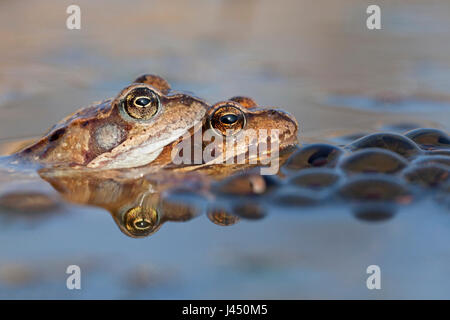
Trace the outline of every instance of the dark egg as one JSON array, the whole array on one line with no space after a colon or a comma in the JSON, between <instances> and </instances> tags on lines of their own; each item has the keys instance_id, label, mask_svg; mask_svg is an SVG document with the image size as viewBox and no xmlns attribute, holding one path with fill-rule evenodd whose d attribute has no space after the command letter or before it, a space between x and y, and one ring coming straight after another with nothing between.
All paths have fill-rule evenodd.
<instances>
[{"instance_id":1,"label":"dark egg","mask_svg":"<svg viewBox=\"0 0 450 320\"><path fill-rule=\"evenodd\" d=\"M343 199L358 202L389 202L403 204L409 204L412 200L412 194L402 181L392 176L381 174L362 174L352 178L340 187L339 192L340 195Z\"/></svg>"},{"instance_id":2,"label":"dark egg","mask_svg":"<svg viewBox=\"0 0 450 320\"><path fill-rule=\"evenodd\" d=\"M408 168L403 172L403 176L405 180L411 183L419 185L423 187L429 187L431 188L438 187L445 184L449 180L450 172L447 166L439 164L427 164L423 165L413 166Z\"/></svg>"},{"instance_id":3,"label":"dark egg","mask_svg":"<svg viewBox=\"0 0 450 320\"><path fill-rule=\"evenodd\" d=\"M338 184L342 177L337 171L331 168L310 168L301 171L294 175L288 179L287 183L297 186L310 189L317 190L321 190L334 187Z\"/></svg>"},{"instance_id":4,"label":"dark egg","mask_svg":"<svg viewBox=\"0 0 450 320\"><path fill-rule=\"evenodd\" d=\"M450 148L450 138L447 133L438 129L428 128L418 128L420 129L415 129L405 133L405 136L411 139L423 149L428 150Z\"/></svg>"},{"instance_id":5,"label":"dark egg","mask_svg":"<svg viewBox=\"0 0 450 320\"><path fill-rule=\"evenodd\" d=\"M319 204L320 199L319 195L315 192L304 188L296 187L289 187L288 186L277 189L271 198L270 203L276 206L281 207L294 207L313 206Z\"/></svg>"},{"instance_id":6,"label":"dark egg","mask_svg":"<svg viewBox=\"0 0 450 320\"><path fill-rule=\"evenodd\" d=\"M427 156L423 156L416 159L411 163L414 165L419 165L434 164L438 164L445 165L449 167L450 167L450 156L440 155L425 155Z\"/></svg>"},{"instance_id":7,"label":"dark egg","mask_svg":"<svg viewBox=\"0 0 450 320\"><path fill-rule=\"evenodd\" d=\"M394 217L397 211L396 206L389 203L366 203L364 204L360 204L353 206L352 211L354 216L359 220L367 222L380 222L388 220Z\"/></svg>"},{"instance_id":8,"label":"dark egg","mask_svg":"<svg viewBox=\"0 0 450 320\"><path fill-rule=\"evenodd\" d=\"M291 156L286 163L285 168L289 170L298 170L307 168L318 167L335 167L339 158L344 152L341 148L332 145L326 144L312 144L304 147L300 148L295 152Z\"/></svg>"},{"instance_id":9,"label":"dark egg","mask_svg":"<svg viewBox=\"0 0 450 320\"><path fill-rule=\"evenodd\" d=\"M353 151L369 148L377 148L386 149L397 153L402 156L406 158L414 157L422 153L422 150L417 146L415 142L408 138L402 135L394 133L376 133L366 136L355 141L346 146L346 149Z\"/></svg>"},{"instance_id":10,"label":"dark egg","mask_svg":"<svg viewBox=\"0 0 450 320\"><path fill-rule=\"evenodd\" d=\"M400 171L408 165L408 161L403 157L398 154L388 150L377 148L370 148L366 149L360 150L344 158L343 158L339 166L345 173L379 173L394 174Z\"/></svg>"}]
</instances>

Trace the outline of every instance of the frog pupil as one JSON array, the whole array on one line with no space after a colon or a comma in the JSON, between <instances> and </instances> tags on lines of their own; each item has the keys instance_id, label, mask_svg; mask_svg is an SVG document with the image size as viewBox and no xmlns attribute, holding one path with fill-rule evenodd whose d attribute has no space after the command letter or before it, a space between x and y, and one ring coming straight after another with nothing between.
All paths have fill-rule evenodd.
<instances>
[{"instance_id":1,"label":"frog pupil","mask_svg":"<svg viewBox=\"0 0 450 320\"><path fill-rule=\"evenodd\" d=\"M135 227L139 229L147 229L150 225L151 224L147 221L143 220L140 220L135 222Z\"/></svg>"},{"instance_id":2,"label":"frog pupil","mask_svg":"<svg viewBox=\"0 0 450 320\"><path fill-rule=\"evenodd\" d=\"M139 106L144 107L148 105L149 103L150 105L151 100L149 98L141 97L143 98L138 98L135 102L136 105Z\"/></svg>"},{"instance_id":3,"label":"frog pupil","mask_svg":"<svg viewBox=\"0 0 450 320\"><path fill-rule=\"evenodd\" d=\"M220 119L221 122L225 124L231 124L235 123L238 119L238 117L236 115L232 114L226 114L228 115L223 115Z\"/></svg>"}]
</instances>

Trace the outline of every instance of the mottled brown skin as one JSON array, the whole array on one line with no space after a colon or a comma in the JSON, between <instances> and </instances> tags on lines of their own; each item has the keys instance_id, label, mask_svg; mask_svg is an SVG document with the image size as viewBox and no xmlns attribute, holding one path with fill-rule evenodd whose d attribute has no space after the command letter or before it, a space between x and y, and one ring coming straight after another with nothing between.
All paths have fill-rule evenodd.
<instances>
[{"instance_id":1,"label":"mottled brown skin","mask_svg":"<svg viewBox=\"0 0 450 320\"><path fill-rule=\"evenodd\" d=\"M143 237L151 235L158 230L165 221L184 221L189 220L196 216L195 209L186 204L172 203L164 197L165 192L179 188L186 188L205 195L211 195L210 191L226 190L230 189L241 194L258 194L264 192L265 184L261 177L253 175L242 175L227 182L221 182L217 188L211 188L211 183L249 168L250 165L226 165L204 163L187 167L171 167L164 170L154 171L144 167L122 171L113 170L91 171L65 170L50 168L39 170L40 176L49 183L68 201L80 204L99 206L109 211L122 232L131 237ZM255 107L245 108L232 101L242 113L246 123L240 128L264 129L279 128L280 159L285 159L289 153L285 151L290 149L297 140L297 124L295 120L284 112ZM214 105L207 113L202 122L202 130L211 128L211 118L222 105L228 105L230 101ZM173 145L169 144L152 164L169 162ZM245 98L249 106L255 102L249 98Z\"/></svg>"},{"instance_id":2,"label":"mottled brown skin","mask_svg":"<svg viewBox=\"0 0 450 320\"><path fill-rule=\"evenodd\" d=\"M202 100L186 94L169 94L171 88L164 79L150 74L137 78L137 82L123 89L116 98L106 100L83 109L67 117L50 129L48 133L32 145L14 155L15 159L40 163L45 166L60 167L83 167L99 169L107 169L137 167L148 164L158 159L164 147L172 143L196 123L201 121L209 106ZM133 118L134 114L130 116L126 107L127 97L134 92L144 89L153 92L159 99L160 103L156 114L145 120Z\"/></svg>"},{"instance_id":3,"label":"mottled brown skin","mask_svg":"<svg viewBox=\"0 0 450 320\"><path fill-rule=\"evenodd\" d=\"M280 150L293 146L297 143L298 125L297 120L289 114L279 109L267 107L260 107L251 98L243 97L234 97L227 101L217 103L210 109L209 109L204 120L204 125L208 128L212 128L219 134L224 134L224 129L231 129L227 127L223 128L219 128L213 125L213 120L220 111L230 105L240 110L240 111L245 119L245 123L240 132L233 132L233 134L236 138L246 130L253 130L257 131L261 129L270 132L275 129L279 131L278 143Z\"/></svg>"},{"instance_id":4,"label":"mottled brown skin","mask_svg":"<svg viewBox=\"0 0 450 320\"><path fill-rule=\"evenodd\" d=\"M203 120L202 133L212 128L213 136L218 136L222 138L222 142L217 144L217 150L224 156L216 161L207 161L203 158L201 163L190 165L169 165L170 170L185 171L199 170L212 176L222 178L228 175L228 170L233 171L257 165L262 165L261 160L261 156L269 158L274 155L282 164L294 150L297 143L298 125L296 119L287 113L281 110L257 106L256 102L250 98L246 97L234 97L229 100L217 103L208 110ZM269 142L278 144L279 155L271 154L269 145L269 152L263 153L257 153L255 157L251 158L249 152L249 145L257 146L258 150ZM196 144L194 137L197 132L191 132L190 142L192 155L195 149L205 150L211 142L203 140L201 145ZM234 164L226 163L230 158L226 159L226 150L230 142L235 143L235 151ZM237 116L236 122L230 125L220 123L219 119L223 116L233 114ZM244 134L252 130L256 133L256 138L251 141L247 139L243 139ZM175 146L173 152L181 150L184 139L179 141L181 142ZM263 137L259 135L259 130L267 132L269 139L267 140ZM238 157L243 155L245 162L244 164L238 164ZM278 135L270 137L274 129L278 130Z\"/></svg>"},{"instance_id":5,"label":"mottled brown skin","mask_svg":"<svg viewBox=\"0 0 450 320\"><path fill-rule=\"evenodd\" d=\"M26 161L52 167L107 169L133 168L150 165L155 171L167 166L171 168L178 167L172 164L173 148L192 135L200 126L202 130L212 129L219 136L231 136L236 143L237 155L248 152L248 141L244 144L239 142L238 138L249 130L264 129L270 134L274 128L280 132L278 137L270 141L279 143L279 150L282 152L297 142L298 124L293 117L282 111L258 107L255 101L248 97L236 96L227 101L221 102L211 107L201 100L187 94L170 94L170 85L162 78L152 75L145 75L136 79L135 83L122 90L116 98L106 100L83 109L67 117L53 127L47 134L32 145L15 154L12 158L16 161ZM239 121L232 125L223 125L220 120L222 115L231 114L239 117ZM144 107L135 104L143 98L149 103ZM223 139L222 150L226 150L228 140ZM193 148L206 148L205 141L201 146L193 144ZM256 140L249 143L254 145L262 143ZM204 161L202 165L216 164ZM190 169L198 169L198 166L191 166ZM226 134L227 129L232 134ZM186 170L186 166L181 166Z\"/></svg>"},{"instance_id":6,"label":"mottled brown skin","mask_svg":"<svg viewBox=\"0 0 450 320\"><path fill-rule=\"evenodd\" d=\"M48 182L69 202L102 207L109 211L122 232L131 237L143 237L153 234L167 221L186 221L196 216L195 208L182 204L169 202L164 196L165 192L181 187L211 196L211 182L258 165L258 162L232 165L204 161L199 164L177 166L172 163L172 155L175 148L184 141L192 139L197 130L205 131L211 129L216 136L226 136L232 140L224 139L218 148L225 152L228 142L236 142L237 154L247 154L248 143L259 145L269 141L248 141L241 145L238 139L247 129L271 131L277 128L279 135L271 137L271 142L277 142L280 153L275 155L282 163L294 148L297 141L298 124L293 117L282 111L260 107L249 97L235 97L210 107L200 99L184 94L169 94L171 88L165 80L156 76L146 75L137 79L135 83L123 89L115 99L109 99L81 110L58 123L39 141L14 155L15 160L28 160L42 165L38 172L41 178ZM232 183L231 189L241 193L251 187L251 193L261 193L265 183L261 185L250 179L251 184L244 177ZM198 145L192 144L192 148L206 148L205 141ZM82 168L103 170L77 170Z\"/></svg>"}]
</instances>

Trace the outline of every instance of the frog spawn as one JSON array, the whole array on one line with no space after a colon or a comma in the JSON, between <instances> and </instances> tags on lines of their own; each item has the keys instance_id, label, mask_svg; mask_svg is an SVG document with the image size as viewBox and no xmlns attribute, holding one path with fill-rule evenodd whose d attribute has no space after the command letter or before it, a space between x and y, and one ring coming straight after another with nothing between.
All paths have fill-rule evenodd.
<instances>
[{"instance_id":1,"label":"frog spawn","mask_svg":"<svg viewBox=\"0 0 450 320\"><path fill-rule=\"evenodd\" d=\"M209 186L193 183L189 186L183 178L183 187L169 190L161 196L161 201L146 201L122 208L113 214L113 218L125 234L132 237L146 237L157 232L165 221L188 221L205 212L211 222L220 227L238 224L243 220L255 220L263 219L273 207L296 213L300 212L307 213L326 205L347 206L357 219L373 222L386 220L394 217L400 207L406 206L430 195L437 201L450 209L449 194L450 190L449 171L450 157L445 152L450 150L448 146L441 143L434 146L428 142L424 145L419 145L411 139L389 133L378 133L363 137L341 148L330 144L318 143L296 148L284 165L277 176L261 176L258 170L249 169L232 175ZM109 189L102 183L101 190ZM442 132L432 131L443 137ZM3 203L10 204L5 197ZM106 194L118 194L112 191ZM433 141L443 141L438 138ZM430 130L424 129L429 134Z\"/></svg>"},{"instance_id":2,"label":"frog spawn","mask_svg":"<svg viewBox=\"0 0 450 320\"><path fill-rule=\"evenodd\" d=\"M414 129L403 135L396 133L377 133L361 137L341 148L333 145L320 143L298 147L281 169L281 176L275 188L269 188L262 193L260 189L254 202L263 208L273 206L285 209L301 210L307 212L315 206L342 203L349 206L357 219L368 221L382 221L394 217L400 207L409 205L429 196L450 208L449 196L450 184L450 146L447 133L436 129ZM223 181L220 190L226 189ZM219 198L225 195L218 192ZM234 215L241 215L238 211Z\"/></svg>"},{"instance_id":3,"label":"frog spawn","mask_svg":"<svg viewBox=\"0 0 450 320\"><path fill-rule=\"evenodd\" d=\"M430 195L437 201L450 209L449 192L450 146L447 133L434 129L415 129L404 135L389 133L378 133L361 137L342 147L323 143L317 143L297 147L282 167L278 176L260 176L257 170L249 170L232 175L226 179L213 183L211 187L201 189L197 187L166 192L158 206L151 205L127 207L117 213L114 217L124 233L133 237L145 237L157 232L165 221L185 221L195 218L202 212L206 213L209 220L218 226L232 226L244 220L256 220L264 218L272 207L295 212L310 212L315 207L341 204L349 207L357 219L368 221L382 221L394 217L399 208L420 200ZM1 203L9 205L11 199L5 197ZM173 202L177 194L186 196ZM202 203L197 207L185 204ZM171 212L177 212L176 216L167 216ZM192 201L196 196L200 201ZM12 199L17 203L21 199Z\"/></svg>"},{"instance_id":4,"label":"frog spawn","mask_svg":"<svg viewBox=\"0 0 450 320\"><path fill-rule=\"evenodd\" d=\"M126 199L137 199L133 203L111 213L122 232L134 238L147 237L157 232L166 221L184 222L195 218L204 212L210 221L219 227L231 226L240 223L244 220L255 221L265 218L271 209L280 209L287 212L308 214L323 206L339 206L350 209L353 216L359 220L374 222L384 221L395 217L400 208L430 197L450 209L450 187L449 170L450 156L440 153L450 150L447 146L440 144L434 147L428 143L424 146L412 145L408 142L408 150L416 150L416 156L407 158L402 155L405 151L404 138L394 142L392 134L388 133L386 148L380 148L379 140L383 141L383 134L363 137L364 147L353 151L347 145L342 148L333 145L320 143L297 147L276 176L261 176L256 168L232 174L227 178L208 185L194 179L190 182L183 178L177 189L170 189L162 193L160 199L153 192L144 197L125 194ZM110 202L105 196L120 194L119 190L134 190L136 181L131 189L121 184L116 185L113 180L103 180L96 189L103 190L100 200ZM6 194L0 200L0 205L11 208L11 202L22 203L21 198L12 198ZM356 142L349 142L353 147ZM395 149L396 144L400 150ZM40 199L39 193L36 199Z\"/></svg>"}]
</instances>

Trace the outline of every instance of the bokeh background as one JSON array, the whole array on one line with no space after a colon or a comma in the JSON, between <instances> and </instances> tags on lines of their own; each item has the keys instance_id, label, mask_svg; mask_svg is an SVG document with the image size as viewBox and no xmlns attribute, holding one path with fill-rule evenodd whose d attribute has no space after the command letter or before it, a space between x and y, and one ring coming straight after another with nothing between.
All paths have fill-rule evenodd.
<instances>
[{"instance_id":1,"label":"bokeh background","mask_svg":"<svg viewBox=\"0 0 450 320\"><path fill-rule=\"evenodd\" d=\"M4 143L36 136L69 113L94 101L113 96L141 73L156 73L167 79L175 89L190 91L212 103L237 95L251 96L262 105L276 106L291 112L301 124L300 141L333 141L336 136L391 128L395 124L411 124L448 130L450 120L450 3L446 1L378 1L331 0L325 1L271 0L71 1L23 1L1 0L0 5L0 140ZM243 221L229 228L216 226L203 217L184 223L168 223L156 234L143 240L128 238L121 233L105 210L67 205L58 214L30 219L2 217L0 228L0 298L450 298L450 217L444 208L428 202L422 202L401 212L391 220L376 224L356 220L346 208L332 207L275 213L260 221ZM65 286L65 269L71 263L82 267L82 291L68 291ZM382 271L382 290L369 291L366 287L366 266L378 264ZM382 30L366 29L366 8L370 3L381 6ZM66 9L71 3L81 6L81 30L68 30Z\"/></svg>"}]
</instances>

